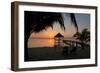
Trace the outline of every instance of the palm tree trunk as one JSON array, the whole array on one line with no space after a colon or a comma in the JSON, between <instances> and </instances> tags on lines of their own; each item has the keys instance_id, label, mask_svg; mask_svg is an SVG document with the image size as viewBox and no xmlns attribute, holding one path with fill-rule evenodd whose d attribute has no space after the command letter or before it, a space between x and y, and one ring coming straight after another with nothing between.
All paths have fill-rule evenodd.
<instances>
[{"instance_id":1,"label":"palm tree trunk","mask_svg":"<svg viewBox=\"0 0 100 73\"><path fill-rule=\"evenodd\" d=\"M25 48L24 53L24 61L28 61L29 57L28 52L28 43L27 45L28 41L30 35L31 34L27 33L25 35L25 46L24 50Z\"/></svg>"},{"instance_id":2,"label":"palm tree trunk","mask_svg":"<svg viewBox=\"0 0 100 73\"><path fill-rule=\"evenodd\" d=\"M83 50L84 48L84 42L82 40L81 46Z\"/></svg>"}]
</instances>

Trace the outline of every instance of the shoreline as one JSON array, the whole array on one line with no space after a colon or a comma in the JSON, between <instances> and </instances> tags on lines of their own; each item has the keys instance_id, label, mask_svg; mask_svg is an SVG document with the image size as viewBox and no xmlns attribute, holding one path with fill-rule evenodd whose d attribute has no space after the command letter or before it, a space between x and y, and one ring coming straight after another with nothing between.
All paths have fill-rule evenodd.
<instances>
[{"instance_id":1,"label":"shoreline","mask_svg":"<svg viewBox=\"0 0 100 73\"><path fill-rule=\"evenodd\" d=\"M39 48L28 48L28 52L29 58L27 61L41 61L54 60L63 60L76 59L83 59L90 58L90 48L89 47L85 47L85 49L80 48L76 48L78 49L74 52L69 52L73 49L69 48L67 49L66 47L65 49L61 47L54 48L56 47L41 47L43 48L37 47Z\"/></svg>"}]
</instances>

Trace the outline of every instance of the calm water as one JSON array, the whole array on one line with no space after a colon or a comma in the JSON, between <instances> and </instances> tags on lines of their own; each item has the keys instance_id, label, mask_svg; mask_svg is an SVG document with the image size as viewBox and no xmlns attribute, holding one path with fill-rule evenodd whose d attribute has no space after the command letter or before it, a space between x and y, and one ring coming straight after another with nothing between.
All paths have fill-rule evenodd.
<instances>
[{"instance_id":1,"label":"calm water","mask_svg":"<svg viewBox=\"0 0 100 73\"><path fill-rule=\"evenodd\" d=\"M47 38L49 39L41 38L30 38L28 42L28 48L41 47L54 47L54 43L55 41L56 40L52 39ZM73 38L66 38L66 40L76 40Z\"/></svg>"},{"instance_id":2,"label":"calm water","mask_svg":"<svg viewBox=\"0 0 100 73\"><path fill-rule=\"evenodd\" d=\"M31 38L30 40L29 38L28 44L28 48L37 47L53 47L54 45L54 39L35 39Z\"/></svg>"}]
</instances>

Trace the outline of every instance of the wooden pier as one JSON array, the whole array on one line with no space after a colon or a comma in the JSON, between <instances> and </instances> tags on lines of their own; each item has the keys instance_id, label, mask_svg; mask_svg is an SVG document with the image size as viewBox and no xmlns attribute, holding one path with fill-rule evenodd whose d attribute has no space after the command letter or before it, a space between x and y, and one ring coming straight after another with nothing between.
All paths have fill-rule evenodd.
<instances>
[{"instance_id":1,"label":"wooden pier","mask_svg":"<svg viewBox=\"0 0 100 73\"><path fill-rule=\"evenodd\" d=\"M82 45L80 44L88 45L90 44L80 42L80 41L68 40L63 40L63 42L65 45L72 46L76 46L77 47Z\"/></svg>"}]
</instances>

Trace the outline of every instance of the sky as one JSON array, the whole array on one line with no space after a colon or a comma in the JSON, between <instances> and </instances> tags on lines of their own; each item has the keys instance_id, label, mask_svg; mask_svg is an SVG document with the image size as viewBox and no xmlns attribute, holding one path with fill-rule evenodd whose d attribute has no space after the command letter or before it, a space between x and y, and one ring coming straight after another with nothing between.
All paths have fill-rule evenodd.
<instances>
[{"instance_id":1,"label":"sky","mask_svg":"<svg viewBox=\"0 0 100 73\"><path fill-rule=\"evenodd\" d=\"M62 33L60 34L64 35L65 38L71 37L76 33L76 29L75 28L71 22L69 13L62 13L62 15L64 19L65 31L61 29L59 23L55 22L53 23L54 25L53 26L53 30L50 26L49 28L38 33L35 33L33 32L30 37L33 38L52 38L58 33ZM75 17L78 25L79 31L80 33L84 28L88 28L86 29L90 30L90 14L76 13L75 12Z\"/></svg>"}]
</instances>

